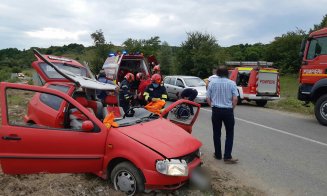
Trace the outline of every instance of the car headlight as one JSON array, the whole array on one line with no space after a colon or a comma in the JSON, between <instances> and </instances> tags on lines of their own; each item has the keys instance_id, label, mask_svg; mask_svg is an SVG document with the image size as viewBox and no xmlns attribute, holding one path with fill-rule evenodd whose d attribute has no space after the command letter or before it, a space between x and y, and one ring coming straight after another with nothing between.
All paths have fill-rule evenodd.
<instances>
[{"instance_id":1,"label":"car headlight","mask_svg":"<svg viewBox=\"0 0 327 196\"><path fill-rule=\"evenodd\" d=\"M203 96L207 94L203 92L198 92L198 96Z\"/></svg>"},{"instance_id":2,"label":"car headlight","mask_svg":"<svg viewBox=\"0 0 327 196\"><path fill-rule=\"evenodd\" d=\"M164 160L160 160L156 162L156 170L160 173L171 176L188 176L188 169L187 164L185 160L171 159L170 160L166 159Z\"/></svg>"}]
</instances>

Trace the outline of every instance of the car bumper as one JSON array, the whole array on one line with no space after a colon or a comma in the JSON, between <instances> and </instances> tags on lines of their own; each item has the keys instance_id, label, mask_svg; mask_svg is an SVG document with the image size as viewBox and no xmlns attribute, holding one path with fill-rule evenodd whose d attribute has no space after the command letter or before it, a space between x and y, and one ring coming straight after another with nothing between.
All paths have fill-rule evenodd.
<instances>
[{"instance_id":1,"label":"car bumper","mask_svg":"<svg viewBox=\"0 0 327 196\"><path fill-rule=\"evenodd\" d=\"M275 100L279 100L280 98L280 96L261 96L253 95L249 95L247 99L245 96L245 99L254 100L268 100L266 101Z\"/></svg>"},{"instance_id":2,"label":"car bumper","mask_svg":"<svg viewBox=\"0 0 327 196\"><path fill-rule=\"evenodd\" d=\"M201 158L197 158L188 164L189 174L188 176L168 176L152 170L143 170L143 173L146 180L145 187L148 190L157 189L168 190L172 190L180 188L182 186L189 180L193 170L201 164Z\"/></svg>"},{"instance_id":3,"label":"car bumper","mask_svg":"<svg viewBox=\"0 0 327 196\"><path fill-rule=\"evenodd\" d=\"M197 96L194 101L195 102L200 104L204 104L207 103L206 96Z\"/></svg>"}]
</instances>

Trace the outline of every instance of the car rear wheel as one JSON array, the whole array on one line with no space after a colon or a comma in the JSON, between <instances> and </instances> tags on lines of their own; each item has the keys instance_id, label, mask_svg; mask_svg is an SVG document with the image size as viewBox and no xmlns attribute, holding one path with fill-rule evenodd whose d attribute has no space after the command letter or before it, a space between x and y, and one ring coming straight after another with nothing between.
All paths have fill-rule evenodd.
<instances>
[{"instance_id":1,"label":"car rear wheel","mask_svg":"<svg viewBox=\"0 0 327 196\"><path fill-rule=\"evenodd\" d=\"M256 101L257 106L263 107L267 104L267 100L260 100Z\"/></svg>"},{"instance_id":2,"label":"car rear wheel","mask_svg":"<svg viewBox=\"0 0 327 196\"><path fill-rule=\"evenodd\" d=\"M327 95L324 95L320 97L317 101L315 105L315 115L319 123L325 126L327 126Z\"/></svg>"},{"instance_id":3,"label":"car rear wheel","mask_svg":"<svg viewBox=\"0 0 327 196\"><path fill-rule=\"evenodd\" d=\"M113 182L114 186L115 189L123 192L127 195L134 195L139 192L143 192L144 190L144 181L141 175L139 170L132 164L128 162L123 162L121 163L120 163L112 170L111 175L111 181Z\"/></svg>"}]
</instances>

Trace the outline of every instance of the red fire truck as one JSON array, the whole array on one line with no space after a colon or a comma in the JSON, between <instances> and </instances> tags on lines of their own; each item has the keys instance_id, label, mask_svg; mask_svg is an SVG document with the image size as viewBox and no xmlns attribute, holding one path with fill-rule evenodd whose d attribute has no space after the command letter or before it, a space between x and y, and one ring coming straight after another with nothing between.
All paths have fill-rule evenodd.
<instances>
[{"instance_id":1,"label":"red fire truck","mask_svg":"<svg viewBox=\"0 0 327 196\"><path fill-rule=\"evenodd\" d=\"M241 104L242 100L255 101L258 106L265 106L267 103L267 101L276 100L280 98L280 87L279 74L278 70L274 68L269 68L272 66L272 62L260 61L255 62L245 61L241 62L235 61L226 62L226 65L234 68L230 70L230 79L235 81L239 91L238 104Z\"/></svg>"},{"instance_id":2,"label":"red fire truck","mask_svg":"<svg viewBox=\"0 0 327 196\"><path fill-rule=\"evenodd\" d=\"M300 55L302 59L302 64L301 68L299 72L299 82L298 99L307 103L312 102L315 106L315 115L319 123L323 125L327 126L327 28L325 28L320 30L313 32L305 39L302 42Z\"/></svg>"}]
</instances>

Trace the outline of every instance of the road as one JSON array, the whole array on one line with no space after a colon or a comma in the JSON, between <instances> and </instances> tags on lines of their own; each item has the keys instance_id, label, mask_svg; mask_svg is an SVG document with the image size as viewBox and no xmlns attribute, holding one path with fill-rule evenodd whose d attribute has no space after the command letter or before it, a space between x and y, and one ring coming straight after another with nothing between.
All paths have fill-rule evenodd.
<instances>
[{"instance_id":1,"label":"road","mask_svg":"<svg viewBox=\"0 0 327 196\"><path fill-rule=\"evenodd\" d=\"M228 171L247 185L253 186L262 190L269 195L327 195L327 127L320 126L313 117L307 117L254 106L255 105L239 105L235 110L235 116L236 120L234 141L233 156L239 159L241 163L234 165L228 165L223 163L223 161L213 160L213 163L217 163L217 167ZM209 107L202 107L198 118L193 128L193 135L203 142L202 151L211 155L214 151L212 137L211 110ZM223 145L225 136L223 133L222 137Z\"/></svg>"}]
</instances>

